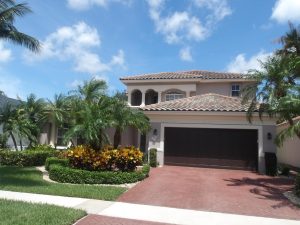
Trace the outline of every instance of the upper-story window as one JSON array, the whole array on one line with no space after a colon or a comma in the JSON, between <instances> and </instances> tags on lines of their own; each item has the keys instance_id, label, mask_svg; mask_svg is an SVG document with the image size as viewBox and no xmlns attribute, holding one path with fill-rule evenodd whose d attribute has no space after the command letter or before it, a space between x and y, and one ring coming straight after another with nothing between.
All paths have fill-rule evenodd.
<instances>
[{"instance_id":1,"label":"upper-story window","mask_svg":"<svg viewBox=\"0 0 300 225\"><path fill-rule=\"evenodd\" d=\"M170 92L166 94L166 101L167 101L183 98L184 97L183 93L175 92Z\"/></svg>"},{"instance_id":2,"label":"upper-story window","mask_svg":"<svg viewBox=\"0 0 300 225\"><path fill-rule=\"evenodd\" d=\"M235 97L239 97L240 95L240 85L236 84L233 84L231 87L231 96Z\"/></svg>"}]
</instances>

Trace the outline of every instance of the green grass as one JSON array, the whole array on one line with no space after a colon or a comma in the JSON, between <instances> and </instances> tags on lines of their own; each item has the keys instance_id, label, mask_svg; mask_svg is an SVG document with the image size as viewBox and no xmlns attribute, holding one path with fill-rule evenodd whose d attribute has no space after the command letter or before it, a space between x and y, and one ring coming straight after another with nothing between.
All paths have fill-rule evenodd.
<instances>
[{"instance_id":1,"label":"green grass","mask_svg":"<svg viewBox=\"0 0 300 225\"><path fill-rule=\"evenodd\" d=\"M55 206L49 205L36 204L21 202L5 200L0 200L0 225L69 225L74 224L74 222L86 215L85 211L73 209Z\"/></svg>"},{"instance_id":2,"label":"green grass","mask_svg":"<svg viewBox=\"0 0 300 225\"><path fill-rule=\"evenodd\" d=\"M19 167L12 167L0 166L0 190L4 190L20 192L36 193L41 194L55 195L88 198L106 200L114 200L121 194L126 191L126 188L118 187L100 186L93 185L75 184L77 185L68 184L52 183L42 180L42 173L34 168L30 167L23 168Z\"/></svg>"}]
</instances>

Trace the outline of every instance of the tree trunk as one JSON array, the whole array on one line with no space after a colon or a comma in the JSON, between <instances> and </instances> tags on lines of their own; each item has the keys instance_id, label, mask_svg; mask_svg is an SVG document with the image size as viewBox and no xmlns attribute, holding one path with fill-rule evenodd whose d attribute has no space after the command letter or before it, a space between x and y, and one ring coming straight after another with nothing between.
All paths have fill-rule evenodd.
<instances>
[{"instance_id":1,"label":"tree trunk","mask_svg":"<svg viewBox=\"0 0 300 225\"><path fill-rule=\"evenodd\" d=\"M9 132L9 133L12 138L14 145L14 146L16 150L17 151L18 151L17 144L16 140L12 132Z\"/></svg>"},{"instance_id":2,"label":"tree trunk","mask_svg":"<svg viewBox=\"0 0 300 225\"><path fill-rule=\"evenodd\" d=\"M22 140L21 136L19 141L20 145L20 149L22 152L23 148L22 144Z\"/></svg>"},{"instance_id":3,"label":"tree trunk","mask_svg":"<svg viewBox=\"0 0 300 225\"><path fill-rule=\"evenodd\" d=\"M116 129L114 136L114 149L115 149L120 145L121 141L121 130L117 128Z\"/></svg>"}]
</instances>

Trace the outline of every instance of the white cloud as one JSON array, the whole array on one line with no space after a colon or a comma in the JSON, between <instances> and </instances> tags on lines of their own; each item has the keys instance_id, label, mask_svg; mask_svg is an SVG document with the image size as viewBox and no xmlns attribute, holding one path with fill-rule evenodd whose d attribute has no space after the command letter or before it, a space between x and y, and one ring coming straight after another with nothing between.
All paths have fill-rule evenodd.
<instances>
[{"instance_id":1,"label":"white cloud","mask_svg":"<svg viewBox=\"0 0 300 225\"><path fill-rule=\"evenodd\" d=\"M179 53L180 59L184 61L193 61L193 59L191 53L190 47L184 47L186 48L182 48Z\"/></svg>"},{"instance_id":2,"label":"white cloud","mask_svg":"<svg viewBox=\"0 0 300 225\"><path fill-rule=\"evenodd\" d=\"M232 13L232 11L227 2L227 0L194 0L196 6L200 7L201 8L205 8L211 10L212 12L207 18L207 23L208 25L212 25L222 20L227 16L231 15Z\"/></svg>"},{"instance_id":3,"label":"white cloud","mask_svg":"<svg viewBox=\"0 0 300 225\"><path fill-rule=\"evenodd\" d=\"M264 51L260 51L260 52L256 54L248 59L246 59L245 54L241 54L237 55L233 61L229 63L229 64L227 67L227 71L230 72L245 73L252 69L257 69L258 71L261 67L260 66L260 61L264 62L272 53L268 53Z\"/></svg>"},{"instance_id":4,"label":"white cloud","mask_svg":"<svg viewBox=\"0 0 300 225\"><path fill-rule=\"evenodd\" d=\"M298 23L300 22L300 1L298 0L277 0L277 1L274 6L272 12L271 19L273 19L280 23L285 23L289 21L293 22Z\"/></svg>"},{"instance_id":5,"label":"white cloud","mask_svg":"<svg viewBox=\"0 0 300 225\"><path fill-rule=\"evenodd\" d=\"M1 40L0 42L0 62L7 62L11 60L12 58L12 53L10 49L5 48L4 44Z\"/></svg>"},{"instance_id":6,"label":"white cloud","mask_svg":"<svg viewBox=\"0 0 300 225\"><path fill-rule=\"evenodd\" d=\"M209 13L206 17L202 23L197 16L191 14L188 10L172 12L166 15L163 14L166 4L167 0L147 0L149 6L149 10L150 18L154 21L155 27L157 32L162 34L166 42L170 44L181 43L187 41L199 41L203 40L208 37L215 24L219 22L232 13L230 8L227 3L227 0L194 0L193 3L198 7L207 9Z\"/></svg>"},{"instance_id":7,"label":"white cloud","mask_svg":"<svg viewBox=\"0 0 300 225\"><path fill-rule=\"evenodd\" d=\"M117 54L113 56L110 62L105 63L101 60L100 56L92 51L101 46L101 39L98 33L97 29L89 26L85 22L80 22L72 26L65 26L57 29L57 30L46 37L45 41L42 41L43 46L42 50L40 54L36 55L28 51L25 52L25 58L27 62L33 62L47 59L52 58L56 58L62 61L68 60L72 61L74 65L73 69L78 72L93 74L96 74L111 70L112 65L118 65L123 66L125 62L123 50L119 50Z\"/></svg>"},{"instance_id":8,"label":"white cloud","mask_svg":"<svg viewBox=\"0 0 300 225\"><path fill-rule=\"evenodd\" d=\"M167 16L162 16L162 11L164 8L165 0L148 0L149 8L150 18L154 21L157 32L163 34L164 38L167 43L172 44L181 42L185 40L197 40L195 41L203 40L206 36L206 29L202 25L200 21L197 17L191 15L186 11L180 12L176 11L171 14Z\"/></svg>"},{"instance_id":9,"label":"white cloud","mask_svg":"<svg viewBox=\"0 0 300 225\"><path fill-rule=\"evenodd\" d=\"M87 10L93 7L93 6L106 7L107 7L108 4L112 2L116 2L121 3L126 5L130 5L132 2L132 0L67 0L67 4L69 8L80 11Z\"/></svg>"}]
</instances>

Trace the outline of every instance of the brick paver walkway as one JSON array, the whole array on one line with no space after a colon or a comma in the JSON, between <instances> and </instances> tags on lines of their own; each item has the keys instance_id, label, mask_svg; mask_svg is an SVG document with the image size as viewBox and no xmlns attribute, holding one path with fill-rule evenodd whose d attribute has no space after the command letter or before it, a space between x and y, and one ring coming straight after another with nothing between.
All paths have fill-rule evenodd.
<instances>
[{"instance_id":1,"label":"brick paver walkway","mask_svg":"<svg viewBox=\"0 0 300 225\"><path fill-rule=\"evenodd\" d=\"M204 168L181 167L173 166L164 166L164 167L152 169L150 177L140 183L119 197L118 201L131 203L151 205L171 207L206 211L238 214L245 215L277 218L290 219L300 219L300 208L289 202L283 195L284 192L293 188L294 182L292 179L264 176L250 171Z\"/></svg>"},{"instance_id":2,"label":"brick paver walkway","mask_svg":"<svg viewBox=\"0 0 300 225\"><path fill-rule=\"evenodd\" d=\"M144 221L127 219L121 218L117 218L104 216L96 215L91 214L76 223L76 225L169 225L171 224L160 223Z\"/></svg>"}]
</instances>

